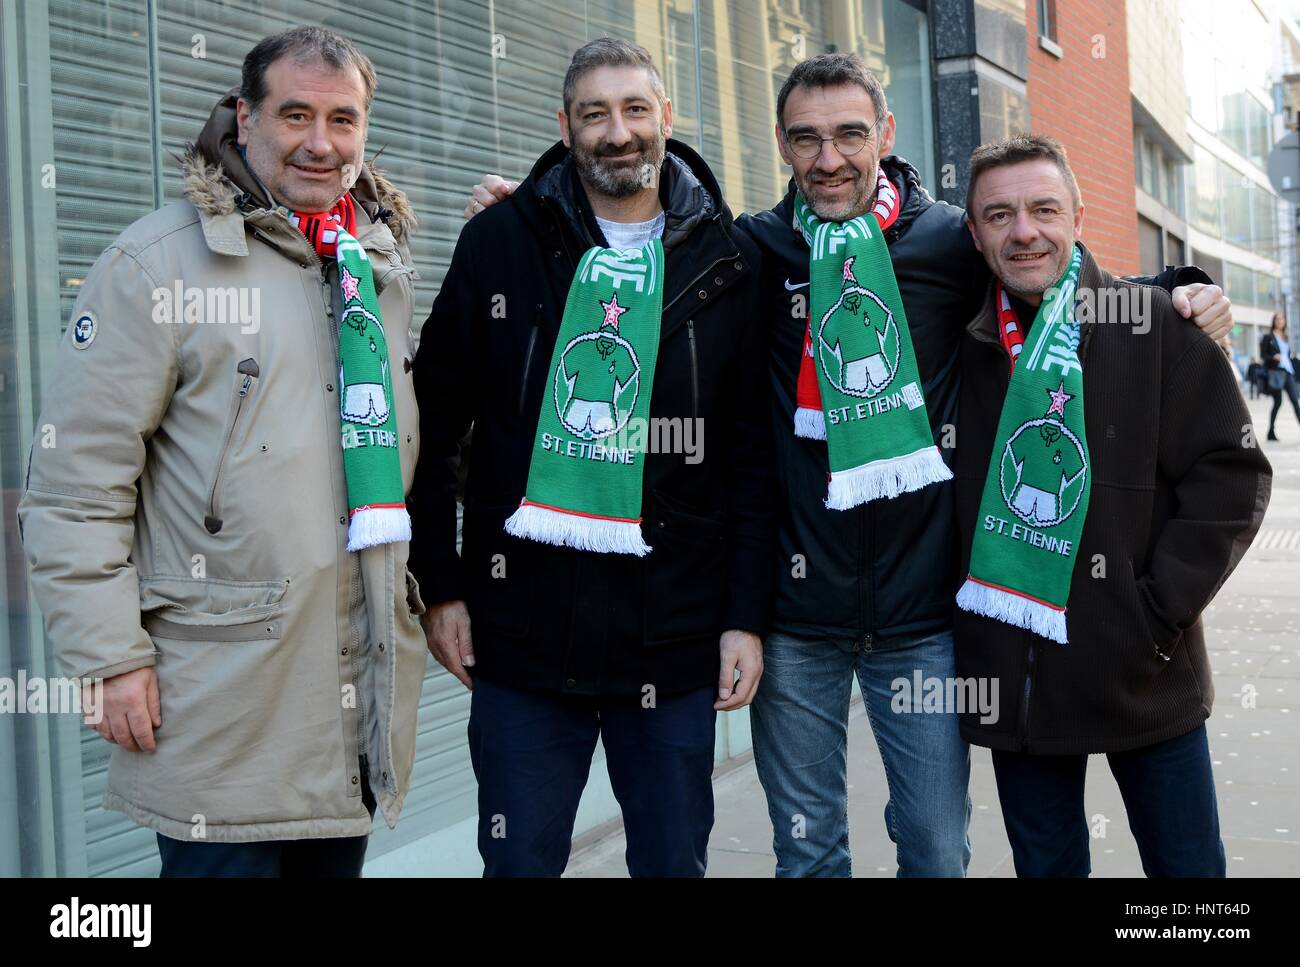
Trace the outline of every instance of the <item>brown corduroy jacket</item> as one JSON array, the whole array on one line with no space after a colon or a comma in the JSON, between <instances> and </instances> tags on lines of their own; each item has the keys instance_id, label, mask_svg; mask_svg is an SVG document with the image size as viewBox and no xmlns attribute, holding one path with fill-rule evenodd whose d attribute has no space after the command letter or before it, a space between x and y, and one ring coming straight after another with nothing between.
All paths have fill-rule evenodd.
<instances>
[{"instance_id":1,"label":"brown corduroy jacket","mask_svg":"<svg viewBox=\"0 0 1300 967\"><path fill-rule=\"evenodd\" d=\"M974 745L1044 754L1102 753L1138 748L1187 733L1208 718L1214 695L1200 614L1241 559L1260 526L1271 492L1271 468L1258 443L1234 375L1220 347L1175 312L1166 291L1120 281L1100 269L1085 248L1079 290L1085 303L1079 352L1084 374L1085 419L1091 492L1067 605L1068 645L1063 646L1016 627L957 609L954 629L958 677L997 680L997 715L962 714L961 734ZM963 374L955 481L964 574L1009 377L1008 357L999 342L991 290L982 310L969 325L963 341Z\"/></svg>"}]
</instances>

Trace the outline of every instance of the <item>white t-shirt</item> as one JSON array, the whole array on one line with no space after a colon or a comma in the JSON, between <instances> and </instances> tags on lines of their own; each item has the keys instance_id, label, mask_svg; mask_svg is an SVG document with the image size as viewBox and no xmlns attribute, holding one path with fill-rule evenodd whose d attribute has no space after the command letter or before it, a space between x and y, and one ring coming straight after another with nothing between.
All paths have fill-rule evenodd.
<instances>
[{"instance_id":1,"label":"white t-shirt","mask_svg":"<svg viewBox=\"0 0 1300 967\"><path fill-rule=\"evenodd\" d=\"M1295 375L1290 357L1290 350L1288 341L1281 337L1275 336L1277 342L1279 347L1281 358L1278 365L1283 369Z\"/></svg>"},{"instance_id":2,"label":"white t-shirt","mask_svg":"<svg viewBox=\"0 0 1300 967\"><path fill-rule=\"evenodd\" d=\"M622 251L642 248L651 240L662 236L665 223L665 214L661 211L655 218L647 221L631 223L613 222L596 216L596 220L610 247Z\"/></svg>"}]
</instances>

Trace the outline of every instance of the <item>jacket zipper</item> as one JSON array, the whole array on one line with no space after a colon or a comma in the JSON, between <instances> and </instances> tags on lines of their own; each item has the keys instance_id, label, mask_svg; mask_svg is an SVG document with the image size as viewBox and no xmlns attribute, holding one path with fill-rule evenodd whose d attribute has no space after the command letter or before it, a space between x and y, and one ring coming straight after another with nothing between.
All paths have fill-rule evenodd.
<instances>
[{"instance_id":1,"label":"jacket zipper","mask_svg":"<svg viewBox=\"0 0 1300 967\"><path fill-rule=\"evenodd\" d=\"M517 414L522 416L524 411L528 381L537 338L539 331L539 324L535 323L530 332L526 352L518 400Z\"/></svg>"},{"instance_id":2,"label":"jacket zipper","mask_svg":"<svg viewBox=\"0 0 1300 967\"><path fill-rule=\"evenodd\" d=\"M237 375L241 377L234 408L234 412L226 432L209 495L207 513L204 520L205 527L210 534L216 534L222 529L223 521L217 514L217 496L222 474L245 401L260 374L259 366L254 358L250 357L237 364Z\"/></svg>"},{"instance_id":3,"label":"jacket zipper","mask_svg":"<svg viewBox=\"0 0 1300 967\"><path fill-rule=\"evenodd\" d=\"M691 318L687 324L691 366L692 418L699 419L699 373L697 349L694 322Z\"/></svg>"},{"instance_id":4,"label":"jacket zipper","mask_svg":"<svg viewBox=\"0 0 1300 967\"><path fill-rule=\"evenodd\" d=\"M1030 641L1029 647L1026 673L1021 711L1020 733L1022 748L1028 749L1028 731L1029 711L1036 660L1036 645Z\"/></svg>"}]
</instances>

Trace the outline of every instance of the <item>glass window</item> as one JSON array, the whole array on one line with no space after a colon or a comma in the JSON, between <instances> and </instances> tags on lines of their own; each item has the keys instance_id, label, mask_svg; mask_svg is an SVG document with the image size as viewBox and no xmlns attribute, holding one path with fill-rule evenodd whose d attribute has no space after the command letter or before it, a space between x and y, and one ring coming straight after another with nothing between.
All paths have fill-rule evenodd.
<instances>
[{"instance_id":1,"label":"glass window","mask_svg":"<svg viewBox=\"0 0 1300 967\"><path fill-rule=\"evenodd\" d=\"M1222 210L1223 240L1247 248L1251 247L1253 240L1251 224L1251 194L1254 186L1249 179L1226 165L1219 163L1219 185L1222 202Z\"/></svg>"},{"instance_id":2,"label":"glass window","mask_svg":"<svg viewBox=\"0 0 1300 967\"><path fill-rule=\"evenodd\" d=\"M1217 237L1220 235L1219 212L1218 161L1208 150L1198 144L1193 147L1194 164L1192 170L1193 219L1198 228Z\"/></svg>"},{"instance_id":3,"label":"glass window","mask_svg":"<svg viewBox=\"0 0 1300 967\"><path fill-rule=\"evenodd\" d=\"M1273 260L1279 259L1277 215L1277 198L1268 190L1257 184L1252 184L1251 190L1252 232L1252 251L1261 256Z\"/></svg>"},{"instance_id":4,"label":"glass window","mask_svg":"<svg viewBox=\"0 0 1300 967\"><path fill-rule=\"evenodd\" d=\"M1055 0L1037 0L1038 35L1053 41L1057 40L1057 28L1056 5Z\"/></svg>"},{"instance_id":5,"label":"glass window","mask_svg":"<svg viewBox=\"0 0 1300 967\"><path fill-rule=\"evenodd\" d=\"M1164 159L1165 173L1164 180L1165 204L1169 209L1179 215L1183 215L1185 208L1183 194L1183 166L1171 158L1167 157Z\"/></svg>"},{"instance_id":6,"label":"glass window","mask_svg":"<svg viewBox=\"0 0 1300 967\"><path fill-rule=\"evenodd\" d=\"M1279 279L1275 276L1260 272L1255 273L1256 292L1255 305L1260 308L1274 310L1280 307L1279 300Z\"/></svg>"},{"instance_id":7,"label":"glass window","mask_svg":"<svg viewBox=\"0 0 1300 967\"><path fill-rule=\"evenodd\" d=\"M1224 262L1223 288L1227 296L1233 303L1251 306L1256 305L1258 296L1255 283L1254 274L1250 269L1232 262Z\"/></svg>"}]
</instances>

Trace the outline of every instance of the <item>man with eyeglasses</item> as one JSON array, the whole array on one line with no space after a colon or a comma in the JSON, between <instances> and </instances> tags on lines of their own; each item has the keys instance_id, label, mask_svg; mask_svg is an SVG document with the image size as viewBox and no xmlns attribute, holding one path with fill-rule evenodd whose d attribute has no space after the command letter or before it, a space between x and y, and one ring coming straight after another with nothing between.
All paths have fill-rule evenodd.
<instances>
[{"instance_id":1,"label":"man with eyeglasses","mask_svg":"<svg viewBox=\"0 0 1300 967\"><path fill-rule=\"evenodd\" d=\"M878 80L855 54L830 53L797 64L778 95L776 135L781 157L794 171L786 197L769 211L736 219L763 252L762 301L770 329L776 464L780 490L773 625L764 643L764 679L751 707L755 761L773 825L778 876L849 876L851 871L847 815L847 728L853 679L857 679L890 787L884 818L902 876L963 876L969 861L969 756L952 706L941 699L954 688L953 603L957 585L957 534L951 490L932 463L937 452L950 464L956 436L960 334L986 293L989 272L964 226L962 209L931 199L913 165L892 154L896 125ZM1232 327L1227 301L1201 272L1187 269L1163 273L1158 284L1193 283L1175 292L1175 305L1217 339ZM509 183L486 179L474 190L467 216L509 193ZM884 437L892 447L874 460L864 459L864 438ZM892 481L881 467L909 467ZM867 250L847 258L844 252L862 242ZM990 715L996 714L997 696L987 693ZM878 237L843 241L847 232ZM928 418L918 440L917 413ZM873 339L881 352L861 354Z\"/></svg>"}]
</instances>

